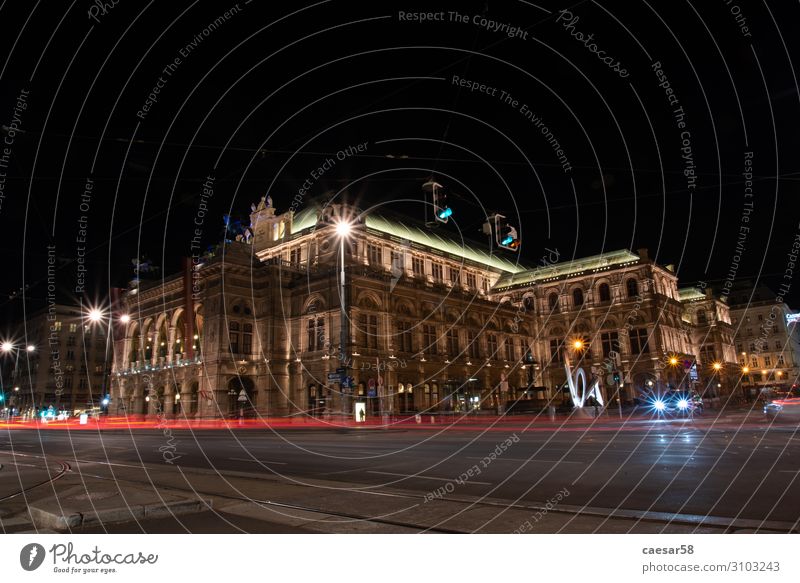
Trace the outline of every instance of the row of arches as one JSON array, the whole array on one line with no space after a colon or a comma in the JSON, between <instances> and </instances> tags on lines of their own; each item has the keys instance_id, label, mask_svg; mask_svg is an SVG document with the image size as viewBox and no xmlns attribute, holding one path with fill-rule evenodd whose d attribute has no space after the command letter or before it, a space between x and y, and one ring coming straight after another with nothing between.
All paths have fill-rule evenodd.
<instances>
[{"instance_id":1,"label":"row of arches","mask_svg":"<svg viewBox=\"0 0 800 583\"><path fill-rule=\"evenodd\" d=\"M125 367L138 363L147 363L154 364L162 360L168 362L186 357L190 352L195 356L200 356L202 352L202 341L204 325L204 317L202 304L195 307L190 327L185 308L181 307L170 313L162 313L156 316L145 317L140 320L132 319L125 330Z\"/></svg>"}]
</instances>

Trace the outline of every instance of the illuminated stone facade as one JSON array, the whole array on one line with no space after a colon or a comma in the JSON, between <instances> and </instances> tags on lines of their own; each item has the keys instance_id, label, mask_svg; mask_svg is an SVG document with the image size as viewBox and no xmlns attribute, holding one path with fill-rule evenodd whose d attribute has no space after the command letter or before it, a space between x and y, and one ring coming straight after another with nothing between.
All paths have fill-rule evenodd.
<instances>
[{"instance_id":1,"label":"illuminated stone facade","mask_svg":"<svg viewBox=\"0 0 800 583\"><path fill-rule=\"evenodd\" d=\"M561 405L565 376L561 355L567 342L580 335L588 345L572 362L598 373L603 394L612 395L604 367L611 349L620 353L612 367L622 372L627 400L653 383L666 383L665 354L697 355L692 324L687 321L674 273L645 257L623 250L574 261L555 255L533 270L477 246L463 244L452 232L372 213L360 216L355 208L335 204L279 214L265 201L253 209L247 234L187 263L184 273L127 291L120 308L133 318L123 336L116 340L111 413L181 414L206 417L258 414L272 416L351 412L354 401L365 401L370 415L497 409L499 405L518 398L549 399ZM341 220L354 223L347 237L336 233ZM344 288L341 283L341 252L344 256Z\"/></svg>"}]
</instances>

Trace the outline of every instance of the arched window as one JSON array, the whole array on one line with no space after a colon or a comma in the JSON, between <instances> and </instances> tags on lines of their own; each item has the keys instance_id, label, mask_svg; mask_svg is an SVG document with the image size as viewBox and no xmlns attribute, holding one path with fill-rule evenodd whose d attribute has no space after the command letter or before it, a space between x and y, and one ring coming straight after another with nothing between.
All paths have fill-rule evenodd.
<instances>
[{"instance_id":1,"label":"arched window","mask_svg":"<svg viewBox=\"0 0 800 583\"><path fill-rule=\"evenodd\" d=\"M522 306L525 312L533 310L534 306L534 301L533 297L529 296L527 296L523 298L522 302Z\"/></svg>"},{"instance_id":2,"label":"arched window","mask_svg":"<svg viewBox=\"0 0 800 583\"><path fill-rule=\"evenodd\" d=\"M626 283L627 296L630 298L634 298L638 295L639 291L638 284L637 280L633 278L629 278Z\"/></svg>"},{"instance_id":3,"label":"arched window","mask_svg":"<svg viewBox=\"0 0 800 583\"><path fill-rule=\"evenodd\" d=\"M579 288L575 288L572 293L573 301L574 306L577 307L582 306L584 302L584 298L583 291Z\"/></svg>"},{"instance_id":4,"label":"arched window","mask_svg":"<svg viewBox=\"0 0 800 583\"><path fill-rule=\"evenodd\" d=\"M554 292L552 292L548 297L548 302L549 308L551 311L557 309L558 305L558 294Z\"/></svg>"},{"instance_id":5,"label":"arched window","mask_svg":"<svg viewBox=\"0 0 800 583\"><path fill-rule=\"evenodd\" d=\"M611 294L609 285L606 283L601 283L599 287L599 302L611 302Z\"/></svg>"}]
</instances>

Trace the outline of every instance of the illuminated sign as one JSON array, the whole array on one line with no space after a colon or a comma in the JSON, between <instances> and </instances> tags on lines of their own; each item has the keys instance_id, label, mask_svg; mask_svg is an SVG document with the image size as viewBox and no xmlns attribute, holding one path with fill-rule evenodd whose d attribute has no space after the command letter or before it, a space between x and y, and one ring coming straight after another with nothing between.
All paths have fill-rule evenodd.
<instances>
[{"instance_id":1,"label":"illuminated sign","mask_svg":"<svg viewBox=\"0 0 800 583\"><path fill-rule=\"evenodd\" d=\"M786 314L785 318L787 326L795 323L799 321L800 321L800 313L797 313L793 314Z\"/></svg>"}]
</instances>

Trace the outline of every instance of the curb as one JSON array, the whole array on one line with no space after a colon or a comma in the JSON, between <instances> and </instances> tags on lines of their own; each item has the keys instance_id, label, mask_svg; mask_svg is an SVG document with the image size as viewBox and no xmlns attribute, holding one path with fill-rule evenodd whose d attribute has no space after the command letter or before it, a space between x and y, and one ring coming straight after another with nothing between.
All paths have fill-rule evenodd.
<instances>
[{"instance_id":1,"label":"curb","mask_svg":"<svg viewBox=\"0 0 800 583\"><path fill-rule=\"evenodd\" d=\"M199 512L211 507L212 500L180 500L166 503L159 502L151 504L112 508L81 513L75 510L65 509L61 512L54 512L34 506L29 507L30 515L37 528L47 529L61 532L82 527L99 525L107 523L125 522L155 518L161 518Z\"/></svg>"}]
</instances>

